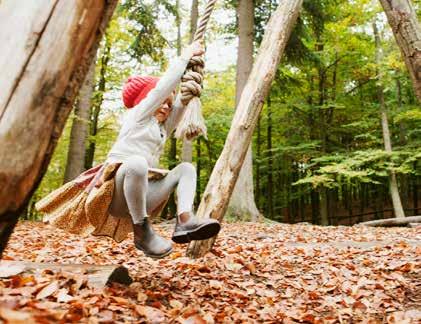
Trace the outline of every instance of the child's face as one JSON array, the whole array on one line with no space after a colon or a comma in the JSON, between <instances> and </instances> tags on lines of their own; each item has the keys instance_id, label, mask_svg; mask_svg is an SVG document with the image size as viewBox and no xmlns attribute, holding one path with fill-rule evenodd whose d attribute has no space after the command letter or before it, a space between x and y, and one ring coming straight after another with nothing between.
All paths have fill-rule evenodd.
<instances>
[{"instance_id":1,"label":"child's face","mask_svg":"<svg viewBox=\"0 0 421 324\"><path fill-rule=\"evenodd\" d=\"M174 93L172 93L163 103L155 112L154 115L157 120L162 123L163 122L167 119L172 109L173 102L174 98Z\"/></svg>"}]
</instances>

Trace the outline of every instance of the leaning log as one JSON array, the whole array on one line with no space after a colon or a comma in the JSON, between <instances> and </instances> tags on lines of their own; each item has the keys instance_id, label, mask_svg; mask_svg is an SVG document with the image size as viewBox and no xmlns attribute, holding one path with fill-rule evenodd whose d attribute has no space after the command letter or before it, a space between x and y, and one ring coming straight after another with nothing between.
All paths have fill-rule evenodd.
<instances>
[{"instance_id":1,"label":"leaning log","mask_svg":"<svg viewBox=\"0 0 421 324\"><path fill-rule=\"evenodd\" d=\"M251 141L252 135L264 102L274 78L279 62L299 13L303 0L286 0L281 2L269 21L259 52L251 73L245 86L235 112L230 130L222 152L214 168L198 209L198 217L211 217L221 221L226 211L234 187ZM209 240L192 242L188 248L187 254L191 257L200 257L210 250L215 240L214 238Z\"/></svg>"},{"instance_id":2,"label":"leaning log","mask_svg":"<svg viewBox=\"0 0 421 324\"><path fill-rule=\"evenodd\" d=\"M79 264L59 264L39 263L23 261L14 261L2 260L0 263L0 278L5 278L17 275L34 273L47 270L56 273L64 272L82 276L86 278L88 284L92 287L101 288L112 283L118 283L128 285L132 283L133 281L129 274L127 268L117 265L101 265Z\"/></svg>"},{"instance_id":3,"label":"leaning log","mask_svg":"<svg viewBox=\"0 0 421 324\"><path fill-rule=\"evenodd\" d=\"M73 103L76 94L94 57L100 39L118 0L29 0L25 1L3 0L0 6L0 42L2 49L0 56L0 155L0 258L19 216L26 206L46 170Z\"/></svg>"},{"instance_id":4,"label":"leaning log","mask_svg":"<svg viewBox=\"0 0 421 324\"><path fill-rule=\"evenodd\" d=\"M383 7L397 43L401 51L404 60L412 80L414 91L420 103L421 103L421 26L411 0L380 0L380 2Z\"/></svg>"},{"instance_id":5,"label":"leaning log","mask_svg":"<svg viewBox=\"0 0 421 324\"><path fill-rule=\"evenodd\" d=\"M359 223L358 225L361 225L375 227L384 227L401 226L408 225L412 223L421 223L421 216L408 216L410 217L400 218L392 218L376 220Z\"/></svg>"}]
</instances>

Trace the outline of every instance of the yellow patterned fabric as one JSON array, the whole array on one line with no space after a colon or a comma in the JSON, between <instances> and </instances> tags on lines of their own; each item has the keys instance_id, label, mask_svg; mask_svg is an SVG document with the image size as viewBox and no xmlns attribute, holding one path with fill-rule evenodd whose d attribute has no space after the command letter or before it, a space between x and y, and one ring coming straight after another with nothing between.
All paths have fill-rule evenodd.
<instances>
[{"instance_id":1,"label":"yellow patterned fabric","mask_svg":"<svg viewBox=\"0 0 421 324\"><path fill-rule=\"evenodd\" d=\"M128 218L120 218L114 217L107 212L113 196L114 186L114 177L121 163L113 163L111 164L101 165L87 171L74 180L67 183L54 191L38 202L35 206L38 211L45 213L43 221L71 233L86 236L90 234L108 236L119 242L123 241L132 230L131 220ZM164 177L168 171L160 172L156 170L148 172L150 181ZM166 201L162 205L153 212L150 216L154 217L159 215L165 205Z\"/></svg>"}]
</instances>

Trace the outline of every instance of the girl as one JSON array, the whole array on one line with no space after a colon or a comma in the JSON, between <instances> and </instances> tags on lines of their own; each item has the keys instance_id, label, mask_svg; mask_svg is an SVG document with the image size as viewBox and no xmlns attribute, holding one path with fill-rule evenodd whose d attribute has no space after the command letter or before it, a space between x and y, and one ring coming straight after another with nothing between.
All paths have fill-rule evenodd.
<instances>
[{"instance_id":1,"label":"girl","mask_svg":"<svg viewBox=\"0 0 421 324\"><path fill-rule=\"evenodd\" d=\"M196 186L196 175L194 167L188 163L181 163L165 176L157 180L148 179L148 174L157 166L165 141L177 126L185 110L179 95L174 101L174 93L190 59L194 56L203 54L203 48L200 42L194 42L184 50L183 54L174 61L161 79L149 76L129 78L123 90L123 102L129 110L126 114L118 138L108 155L106 162L86 171L76 178L51 193L36 204L36 209L45 213L44 220L55 226L79 235L106 235L119 242L125 239L129 231L133 229L135 246L149 256L157 259L168 255L172 250L171 242L154 233L147 215L155 215L168 199L169 195L175 190L177 194L177 218L172 240L177 243L187 243L193 240L204 240L216 235L220 229L220 224L215 219L199 219L195 217L192 210Z\"/></svg>"},{"instance_id":2,"label":"girl","mask_svg":"<svg viewBox=\"0 0 421 324\"><path fill-rule=\"evenodd\" d=\"M117 140L108 155L106 163L121 163L116 173L113 197L108 211L112 216L121 218L130 217L133 224L135 246L150 257L159 258L166 256L172 251L171 242L161 237L154 232L147 216L166 201L171 193L176 189L177 197L177 213L176 226L171 240L177 243L187 243L193 240L204 240L216 235L220 229L220 225L216 219L199 219L195 217L192 210L196 186L196 174L193 165L189 163L182 163L173 169L162 179L153 181L148 181L148 169L157 167L166 140L177 126L185 110L185 106L181 103L180 96L174 99L175 89L181 78L191 57L197 55L201 55L205 52L200 42L194 42L183 51L182 55L172 63L163 77L159 79L155 77L130 77L123 89L123 101L126 107L130 108L125 117Z\"/></svg>"}]
</instances>

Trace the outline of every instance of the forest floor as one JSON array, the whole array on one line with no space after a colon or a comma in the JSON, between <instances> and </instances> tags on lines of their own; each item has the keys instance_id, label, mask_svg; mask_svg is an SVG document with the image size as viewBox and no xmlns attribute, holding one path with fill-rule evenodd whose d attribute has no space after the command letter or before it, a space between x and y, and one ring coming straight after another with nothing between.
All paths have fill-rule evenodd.
<instances>
[{"instance_id":1,"label":"forest floor","mask_svg":"<svg viewBox=\"0 0 421 324\"><path fill-rule=\"evenodd\" d=\"M421 228L322 227L309 225L263 224L248 223L224 224L213 250L202 259L192 260L184 257L185 245L174 245L174 251L170 256L160 260L151 260L133 247L132 237L118 244L107 238L90 237L86 238L75 236L41 223L22 222L17 225L3 259L61 263L120 264L128 268L135 282L128 286L116 284L105 288L95 288L88 285L82 275L41 271L31 274L21 274L0 280L0 317L12 323L42 322L40 323L73 322L102 323L106 322L193 323L351 323L360 321L374 323L415 323L421 320ZM169 238L171 234L171 223L157 226L160 233Z\"/></svg>"}]
</instances>

